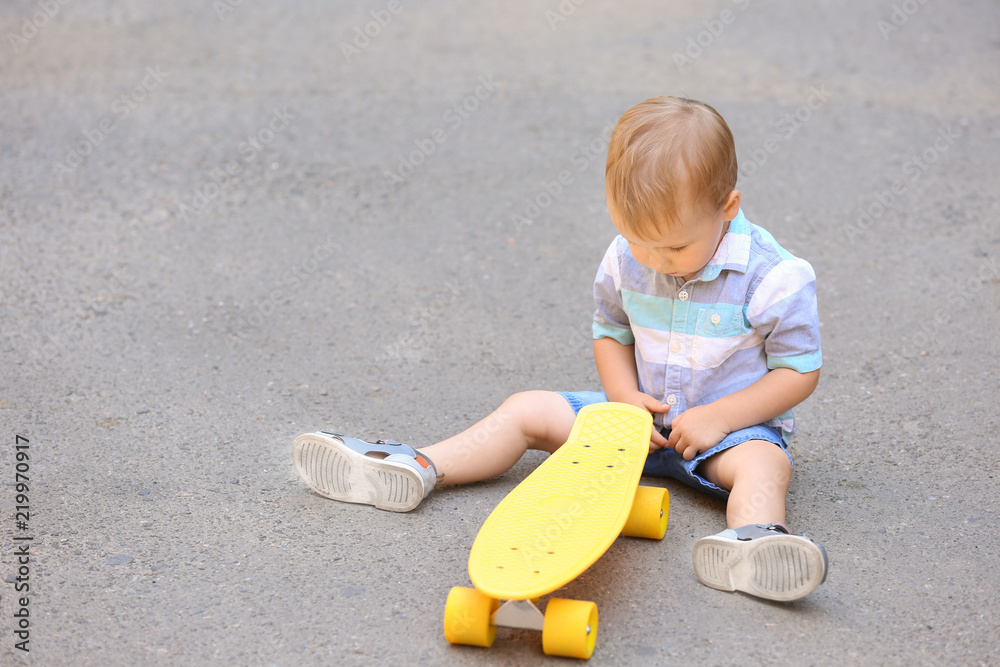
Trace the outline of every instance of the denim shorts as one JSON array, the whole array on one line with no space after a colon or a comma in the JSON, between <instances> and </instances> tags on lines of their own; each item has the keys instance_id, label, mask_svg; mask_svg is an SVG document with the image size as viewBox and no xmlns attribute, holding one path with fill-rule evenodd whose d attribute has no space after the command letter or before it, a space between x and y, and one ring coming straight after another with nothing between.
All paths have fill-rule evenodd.
<instances>
[{"instance_id":1,"label":"denim shorts","mask_svg":"<svg viewBox=\"0 0 1000 667\"><path fill-rule=\"evenodd\" d=\"M772 442L782 448L792 464L792 458L785 446L780 429L765 424L761 424L732 432L716 445L688 461L673 449L665 447L649 453L643 471L644 475L673 478L710 495L727 500L730 492L722 489L700 475L697 468L711 456L749 440L761 440ZM556 392L565 397L576 414L583 406L609 401L604 392L583 391L581 392ZM659 431L665 438L669 436L670 428L664 428Z\"/></svg>"}]
</instances>

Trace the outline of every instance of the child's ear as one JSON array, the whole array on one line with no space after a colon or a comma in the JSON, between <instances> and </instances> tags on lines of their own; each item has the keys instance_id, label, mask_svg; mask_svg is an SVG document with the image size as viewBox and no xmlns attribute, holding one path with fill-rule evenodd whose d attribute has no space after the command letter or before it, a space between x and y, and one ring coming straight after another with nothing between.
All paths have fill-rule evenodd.
<instances>
[{"instance_id":1,"label":"child's ear","mask_svg":"<svg viewBox=\"0 0 1000 667\"><path fill-rule=\"evenodd\" d=\"M739 190L732 190L727 197L723 206L723 219L729 221L736 217L740 209L741 193Z\"/></svg>"}]
</instances>

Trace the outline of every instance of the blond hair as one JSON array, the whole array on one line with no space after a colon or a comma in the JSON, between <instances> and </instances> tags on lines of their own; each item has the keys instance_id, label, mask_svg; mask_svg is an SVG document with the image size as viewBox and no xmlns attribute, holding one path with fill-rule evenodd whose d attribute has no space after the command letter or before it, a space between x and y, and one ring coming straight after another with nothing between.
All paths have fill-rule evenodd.
<instances>
[{"instance_id":1,"label":"blond hair","mask_svg":"<svg viewBox=\"0 0 1000 667\"><path fill-rule=\"evenodd\" d=\"M662 96L649 99L631 108L622 115L615 127L609 142L606 172L606 187L609 204L615 208L622 224L639 233L652 230L659 224L677 224L677 207L685 201L692 206L722 207L736 183L738 171L734 140L728 125L717 111L705 103L684 98Z\"/></svg>"}]
</instances>

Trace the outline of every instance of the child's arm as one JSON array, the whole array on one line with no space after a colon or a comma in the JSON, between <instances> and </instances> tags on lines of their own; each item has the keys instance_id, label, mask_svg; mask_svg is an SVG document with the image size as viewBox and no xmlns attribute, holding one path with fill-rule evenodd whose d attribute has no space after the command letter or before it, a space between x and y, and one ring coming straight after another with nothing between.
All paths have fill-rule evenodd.
<instances>
[{"instance_id":1,"label":"child's arm","mask_svg":"<svg viewBox=\"0 0 1000 667\"><path fill-rule=\"evenodd\" d=\"M649 395L639 391L634 349L634 345L623 345L611 337L594 339L594 353L596 365L602 386L609 400L634 405L653 413L669 411L670 407ZM669 445L666 439L654 429L651 436L651 448L655 449Z\"/></svg>"},{"instance_id":2,"label":"child's arm","mask_svg":"<svg viewBox=\"0 0 1000 667\"><path fill-rule=\"evenodd\" d=\"M789 410L805 400L817 387L820 370L803 373L787 368L778 368L768 372L765 376L750 386L719 399L710 404L691 408L672 420L669 444L688 460L719 443L725 436L734 431L768 421Z\"/></svg>"}]
</instances>

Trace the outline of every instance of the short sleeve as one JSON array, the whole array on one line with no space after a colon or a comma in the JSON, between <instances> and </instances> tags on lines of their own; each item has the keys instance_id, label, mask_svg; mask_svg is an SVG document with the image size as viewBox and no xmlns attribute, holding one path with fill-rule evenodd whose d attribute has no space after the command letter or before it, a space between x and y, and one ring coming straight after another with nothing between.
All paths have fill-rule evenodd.
<instances>
[{"instance_id":1,"label":"short sleeve","mask_svg":"<svg viewBox=\"0 0 1000 667\"><path fill-rule=\"evenodd\" d=\"M628 316L624 309L621 294L621 284L619 264L619 244L622 239L619 235L610 245L600 265L594 283L594 296L596 308L593 323L593 339L612 338L623 345L632 345L635 341Z\"/></svg>"},{"instance_id":2,"label":"short sleeve","mask_svg":"<svg viewBox=\"0 0 1000 667\"><path fill-rule=\"evenodd\" d=\"M761 281L751 297L747 307L747 317L750 323L763 338L768 369L789 368L803 374L819 369L822 364L815 273L811 265L803 259L791 257L776 264Z\"/></svg>"}]
</instances>

